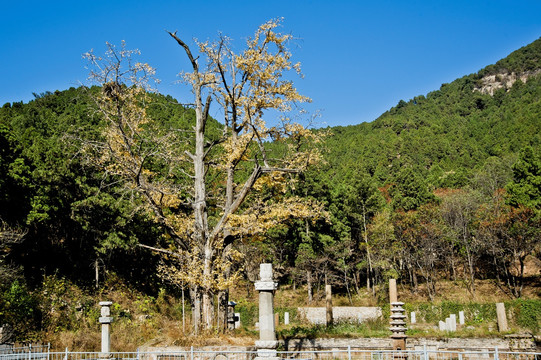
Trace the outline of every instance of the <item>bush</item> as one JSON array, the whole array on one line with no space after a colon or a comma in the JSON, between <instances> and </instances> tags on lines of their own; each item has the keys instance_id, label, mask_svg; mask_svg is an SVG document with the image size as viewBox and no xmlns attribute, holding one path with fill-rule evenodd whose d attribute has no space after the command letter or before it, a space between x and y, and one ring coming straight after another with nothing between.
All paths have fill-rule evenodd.
<instances>
[{"instance_id":1,"label":"bush","mask_svg":"<svg viewBox=\"0 0 541 360\"><path fill-rule=\"evenodd\" d=\"M528 329L534 333L538 333L541 326L541 300L532 300L518 299L513 302L516 321L518 326Z\"/></svg>"},{"instance_id":2,"label":"bush","mask_svg":"<svg viewBox=\"0 0 541 360\"><path fill-rule=\"evenodd\" d=\"M0 301L0 320L1 324L8 324L12 326L14 330L14 340L23 342L36 340L37 332L41 326L41 313L39 309L37 299L30 293L25 284L20 283L17 279L2 293Z\"/></svg>"}]
</instances>

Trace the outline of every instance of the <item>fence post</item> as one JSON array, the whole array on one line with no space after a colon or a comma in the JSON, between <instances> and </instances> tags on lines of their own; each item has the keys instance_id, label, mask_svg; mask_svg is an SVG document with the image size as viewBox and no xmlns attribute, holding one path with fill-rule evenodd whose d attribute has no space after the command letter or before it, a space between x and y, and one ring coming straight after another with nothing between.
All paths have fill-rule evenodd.
<instances>
[{"instance_id":1,"label":"fence post","mask_svg":"<svg viewBox=\"0 0 541 360\"><path fill-rule=\"evenodd\" d=\"M499 358L498 349L497 345L495 348L494 355L494 360L498 360Z\"/></svg>"},{"instance_id":2,"label":"fence post","mask_svg":"<svg viewBox=\"0 0 541 360\"><path fill-rule=\"evenodd\" d=\"M348 345L348 360L351 360L352 359L351 354L351 347L352 346Z\"/></svg>"},{"instance_id":3,"label":"fence post","mask_svg":"<svg viewBox=\"0 0 541 360\"><path fill-rule=\"evenodd\" d=\"M65 355L64 360L68 360L68 351L69 353L68 348L67 346L65 349Z\"/></svg>"},{"instance_id":4,"label":"fence post","mask_svg":"<svg viewBox=\"0 0 541 360\"><path fill-rule=\"evenodd\" d=\"M427 347L425 343L423 346L424 360L428 360L428 358Z\"/></svg>"},{"instance_id":5,"label":"fence post","mask_svg":"<svg viewBox=\"0 0 541 360\"><path fill-rule=\"evenodd\" d=\"M192 345L191 347L191 360L195 359L194 358L194 349Z\"/></svg>"}]
</instances>

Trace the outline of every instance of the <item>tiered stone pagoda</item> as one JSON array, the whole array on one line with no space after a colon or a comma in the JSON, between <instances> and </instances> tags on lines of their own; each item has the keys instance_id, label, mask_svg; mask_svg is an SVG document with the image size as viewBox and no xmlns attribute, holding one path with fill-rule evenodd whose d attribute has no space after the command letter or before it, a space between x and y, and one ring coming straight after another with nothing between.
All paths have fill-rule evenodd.
<instances>
[{"instance_id":1,"label":"tiered stone pagoda","mask_svg":"<svg viewBox=\"0 0 541 360\"><path fill-rule=\"evenodd\" d=\"M391 320L390 325L391 325L390 329L392 333L391 337L392 341L392 345L394 350L406 350L406 342L407 336L405 333L407 329L405 320L406 318L405 311L403 307L404 303L402 302L391 302L391 314L390 316Z\"/></svg>"}]
</instances>

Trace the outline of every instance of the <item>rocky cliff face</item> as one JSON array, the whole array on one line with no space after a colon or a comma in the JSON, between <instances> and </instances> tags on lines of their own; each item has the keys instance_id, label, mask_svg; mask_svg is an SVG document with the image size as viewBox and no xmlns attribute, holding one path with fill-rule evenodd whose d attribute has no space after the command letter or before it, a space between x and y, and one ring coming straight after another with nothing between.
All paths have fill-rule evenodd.
<instances>
[{"instance_id":1,"label":"rocky cliff face","mask_svg":"<svg viewBox=\"0 0 541 360\"><path fill-rule=\"evenodd\" d=\"M519 78L522 82L526 82L529 77L541 74L541 68L533 71L529 71L522 73L518 74L514 72L508 73L500 73L493 75L485 76L480 80L481 86L475 87L473 91L478 91L484 94L489 94L492 96L497 89L504 88L509 89Z\"/></svg>"}]
</instances>

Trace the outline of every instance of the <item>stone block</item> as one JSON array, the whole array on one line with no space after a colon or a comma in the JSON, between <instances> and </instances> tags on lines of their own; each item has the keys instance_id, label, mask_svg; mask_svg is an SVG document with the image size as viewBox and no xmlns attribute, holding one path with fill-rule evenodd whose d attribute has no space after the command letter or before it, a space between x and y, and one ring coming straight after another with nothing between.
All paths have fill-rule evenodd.
<instances>
[{"instance_id":1,"label":"stone block","mask_svg":"<svg viewBox=\"0 0 541 360\"><path fill-rule=\"evenodd\" d=\"M447 326L446 322L440 320L439 323L439 330L442 331L447 331Z\"/></svg>"},{"instance_id":2,"label":"stone block","mask_svg":"<svg viewBox=\"0 0 541 360\"><path fill-rule=\"evenodd\" d=\"M377 320L383 315L380 307L341 307L333 306L333 318L335 322L346 321L360 322L370 320ZM303 307L298 309L298 313L300 317L304 318L311 323L324 325L326 321L326 307Z\"/></svg>"},{"instance_id":3,"label":"stone block","mask_svg":"<svg viewBox=\"0 0 541 360\"><path fill-rule=\"evenodd\" d=\"M450 331L456 331L457 327L456 318L456 314L450 314L450 324L451 326Z\"/></svg>"},{"instance_id":4,"label":"stone block","mask_svg":"<svg viewBox=\"0 0 541 360\"><path fill-rule=\"evenodd\" d=\"M260 280L263 281L272 281L272 264L266 263L262 263L264 264L260 264Z\"/></svg>"},{"instance_id":5,"label":"stone block","mask_svg":"<svg viewBox=\"0 0 541 360\"><path fill-rule=\"evenodd\" d=\"M503 332L508 331L507 318L504 303L497 303L496 306L497 318L498 324L498 328L499 332Z\"/></svg>"}]
</instances>

